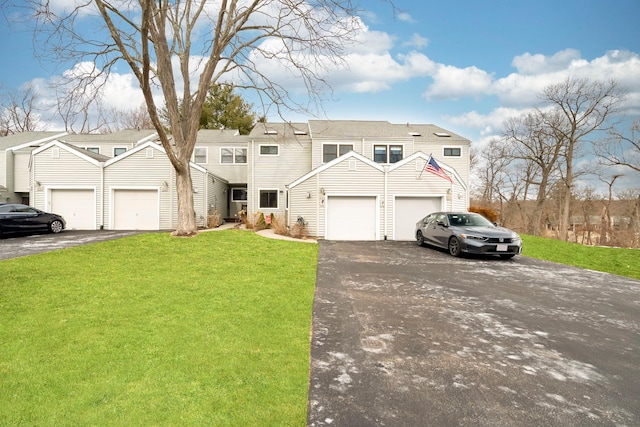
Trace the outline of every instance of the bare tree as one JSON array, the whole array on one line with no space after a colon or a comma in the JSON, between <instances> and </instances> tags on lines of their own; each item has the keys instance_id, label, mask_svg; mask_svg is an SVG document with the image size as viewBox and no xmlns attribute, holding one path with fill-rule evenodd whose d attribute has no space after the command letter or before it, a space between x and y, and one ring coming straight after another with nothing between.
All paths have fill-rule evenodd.
<instances>
[{"instance_id":1,"label":"bare tree","mask_svg":"<svg viewBox=\"0 0 640 427\"><path fill-rule=\"evenodd\" d=\"M73 76L78 88L99 87L113 68L124 61L128 64L140 85L150 117L176 173L176 184L178 195L178 227L173 234L184 236L195 234L197 230L193 213L193 195L189 163L195 144L202 109L208 90L214 83L235 79L236 87L255 89L265 107L272 105L281 113L288 109L303 110L310 106L321 105L323 89L328 89L323 78L328 69L343 64L345 47L354 40L362 25L350 0L319 0L312 2L293 0L224 0L217 2L202 0L87 0L66 11L53 10L49 1L28 0L38 34L45 34L49 43L45 51L64 61L74 60L92 65L82 74ZM287 84L295 80L307 89L308 98L304 105L297 103L287 87L276 82L262 65L265 61L283 66L292 75ZM87 28L85 20L97 20L96 35L79 33L77 28ZM170 136L159 115L158 103L166 107L169 117ZM155 97L157 87L162 94L161 101ZM103 28L110 38L103 41Z\"/></svg>"},{"instance_id":2,"label":"bare tree","mask_svg":"<svg viewBox=\"0 0 640 427\"><path fill-rule=\"evenodd\" d=\"M557 120L556 114L549 115L554 121L545 121L545 126L552 130L555 138L562 147L562 154L564 162L562 196L563 202L560 208L559 238L567 241L575 174L575 163L579 156L579 150L586 141L589 134L602 128L609 118L620 110L622 99L626 93L613 81L606 82L568 78L564 82L547 86L543 90L540 96L543 101L563 119Z\"/></svg>"},{"instance_id":3,"label":"bare tree","mask_svg":"<svg viewBox=\"0 0 640 427\"><path fill-rule=\"evenodd\" d=\"M519 117L511 118L505 122L503 134L506 143L511 147L510 156L525 163L530 173L526 175L527 183L531 189L530 193L535 194L535 205L527 220L527 233L540 236L542 216L549 189L557 177L558 164L562 150L562 142L555 138L553 129L549 127L546 123L558 123L560 119L557 113L535 110Z\"/></svg>"},{"instance_id":4,"label":"bare tree","mask_svg":"<svg viewBox=\"0 0 640 427\"><path fill-rule=\"evenodd\" d=\"M609 138L599 142L595 146L595 151L605 166L624 166L640 173L640 119L636 119L632 125L628 134L623 133L615 127L610 128L609 133Z\"/></svg>"},{"instance_id":5,"label":"bare tree","mask_svg":"<svg viewBox=\"0 0 640 427\"><path fill-rule=\"evenodd\" d=\"M127 110L115 109L111 109L110 114L109 127L111 131L126 129L153 129L154 126L149 115L145 104L142 104L134 109Z\"/></svg>"},{"instance_id":6,"label":"bare tree","mask_svg":"<svg viewBox=\"0 0 640 427\"><path fill-rule=\"evenodd\" d=\"M42 130L43 126L40 119L40 113L37 104L38 95L33 86L28 86L21 90L0 94L0 136L5 136L9 134Z\"/></svg>"}]
</instances>

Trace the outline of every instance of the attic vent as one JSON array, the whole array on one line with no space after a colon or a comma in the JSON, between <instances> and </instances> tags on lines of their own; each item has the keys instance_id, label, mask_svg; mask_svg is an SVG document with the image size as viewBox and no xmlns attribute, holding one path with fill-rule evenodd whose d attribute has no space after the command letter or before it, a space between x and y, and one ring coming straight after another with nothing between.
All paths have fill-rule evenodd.
<instances>
[{"instance_id":1,"label":"attic vent","mask_svg":"<svg viewBox=\"0 0 640 427\"><path fill-rule=\"evenodd\" d=\"M423 136L418 132L408 132L409 135L413 137L418 137Z\"/></svg>"},{"instance_id":2,"label":"attic vent","mask_svg":"<svg viewBox=\"0 0 640 427\"><path fill-rule=\"evenodd\" d=\"M52 148L51 152L52 154L52 158L56 159L60 157L60 152L59 148L55 147L56 148Z\"/></svg>"},{"instance_id":3,"label":"attic vent","mask_svg":"<svg viewBox=\"0 0 640 427\"><path fill-rule=\"evenodd\" d=\"M435 135L439 137L450 137L451 135L447 133L439 132L434 132L434 136Z\"/></svg>"},{"instance_id":4,"label":"attic vent","mask_svg":"<svg viewBox=\"0 0 640 427\"><path fill-rule=\"evenodd\" d=\"M265 130L264 134L267 135L276 135L279 133L275 130Z\"/></svg>"},{"instance_id":5,"label":"attic vent","mask_svg":"<svg viewBox=\"0 0 640 427\"><path fill-rule=\"evenodd\" d=\"M355 159L351 159L350 161L349 159L349 170L352 171L357 171L357 163Z\"/></svg>"},{"instance_id":6,"label":"attic vent","mask_svg":"<svg viewBox=\"0 0 640 427\"><path fill-rule=\"evenodd\" d=\"M150 147L145 150L146 156L146 158L153 158L154 156L154 152L153 148Z\"/></svg>"}]
</instances>

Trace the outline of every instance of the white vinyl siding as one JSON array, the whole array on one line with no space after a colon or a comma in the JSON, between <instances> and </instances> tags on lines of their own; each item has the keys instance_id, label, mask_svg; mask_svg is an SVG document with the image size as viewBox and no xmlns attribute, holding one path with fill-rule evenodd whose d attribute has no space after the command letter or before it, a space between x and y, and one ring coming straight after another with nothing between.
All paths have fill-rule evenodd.
<instances>
[{"instance_id":1,"label":"white vinyl siding","mask_svg":"<svg viewBox=\"0 0 640 427\"><path fill-rule=\"evenodd\" d=\"M14 192L30 192L29 177L29 164L31 153L23 151L14 152Z\"/></svg>"},{"instance_id":2,"label":"white vinyl siding","mask_svg":"<svg viewBox=\"0 0 640 427\"><path fill-rule=\"evenodd\" d=\"M101 184L102 168L98 165L92 163L65 149L53 146L33 156L31 171L33 183L33 188L30 194L30 201L33 207L46 211L52 211L50 191L57 189L95 189L94 199L95 205L92 210L94 217L92 222L97 229L102 222L100 215L101 207L102 188ZM51 154L54 149L58 151L59 157L54 159Z\"/></svg>"}]
</instances>

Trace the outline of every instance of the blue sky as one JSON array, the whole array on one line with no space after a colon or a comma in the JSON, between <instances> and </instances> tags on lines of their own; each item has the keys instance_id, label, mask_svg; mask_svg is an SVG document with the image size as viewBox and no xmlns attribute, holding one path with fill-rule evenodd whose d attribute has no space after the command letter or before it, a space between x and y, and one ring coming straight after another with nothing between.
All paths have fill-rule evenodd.
<instances>
[{"instance_id":1,"label":"blue sky","mask_svg":"<svg viewBox=\"0 0 640 427\"><path fill-rule=\"evenodd\" d=\"M347 59L349 70L329 76L335 101L324 103L326 116L333 119L387 120L396 123L434 123L469 138L478 148L499 132L503 120L535 105L540 88L572 76L598 79L615 78L629 93L626 111L628 121L640 115L640 0L552 0L524 1L520 0L394 1L398 11L394 14L388 3L382 0L367 0L360 3L365 10L361 17L365 26L364 45ZM26 29L0 25L0 48L5 59L0 70L0 89L11 90L36 79L42 85L63 71L34 60L31 33ZM122 68L113 86L113 95L105 98L117 104L129 99L132 108L141 102L134 83ZM625 176L626 185L640 186L640 176ZM290 120L305 120L305 117L292 114Z\"/></svg>"}]
</instances>

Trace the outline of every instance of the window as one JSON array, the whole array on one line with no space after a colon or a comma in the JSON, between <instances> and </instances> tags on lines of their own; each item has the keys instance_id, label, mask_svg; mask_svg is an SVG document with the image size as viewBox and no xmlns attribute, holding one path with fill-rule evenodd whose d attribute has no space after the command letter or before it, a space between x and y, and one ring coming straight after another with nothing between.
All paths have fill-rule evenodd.
<instances>
[{"instance_id":1,"label":"window","mask_svg":"<svg viewBox=\"0 0 640 427\"><path fill-rule=\"evenodd\" d=\"M443 155L446 157L461 157L461 148L459 147L444 147L443 151Z\"/></svg>"},{"instance_id":2,"label":"window","mask_svg":"<svg viewBox=\"0 0 640 427\"><path fill-rule=\"evenodd\" d=\"M328 162L353 150L353 144L323 144L323 161L324 163Z\"/></svg>"},{"instance_id":3,"label":"window","mask_svg":"<svg viewBox=\"0 0 640 427\"><path fill-rule=\"evenodd\" d=\"M400 161L403 157L403 146L399 145L374 145L374 161L378 163L394 163Z\"/></svg>"},{"instance_id":4,"label":"window","mask_svg":"<svg viewBox=\"0 0 640 427\"><path fill-rule=\"evenodd\" d=\"M125 153L127 150L126 148L122 147L116 147L113 149L113 153L114 157Z\"/></svg>"},{"instance_id":5,"label":"window","mask_svg":"<svg viewBox=\"0 0 640 427\"><path fill-rule=\"evenodd\" d=\"M279 147L278 145L261 145L260 148L260 155L278 155Z\"/></svg>"},{"instance_id":6,"label":"window","mask_svg":"<svg viewBox=\"0 0 640 427\"><path fill-rule=\"evenodd\" d=\"M271 208L276 209L278 206L278 190L260 190L260 209L267 208Z\"/></svg>"},{"instance_id":7,"label":"window","mask_svg":"<svg viewBox=\"0 0 640 427\"><path fill-rule=\"evenodd\" d=\"M232 191L232 202L243 202L247 201L247 189L243 188L233 188Z\"/></svg>"},{"instance_id":8,"label":"window","mask_svg":"<svg viewBox=\"0 0 640 427\"><path fill-rule=\"evenodd\" d=\"M224 164L231 164L235 163L246 164L247 162L247 148L242 148L222 147L221 150L221 155L220 162Z\"/></svg>"},{"instance_id":9,"label":"window","mask_svg":"<svg viewBox=\"0 0 640 427\"><path fill-rule=\"evenodd\" d=\"M197 164L206 164L207 162L207 148L205 147L195 147L194 152L194 162Z\"/></svg>"},{"instance_id":10,"label":"window","mask_svg":"<svg viewBox=\"0 0 640 427\"><path fill-rule=\"evenodd\" d=\"M241 163L246 164L247 162L247 149L245 148L235 148L234 152L235 154L235 163Z\"/></svg>"},{"instance_id":11,"label":"window","mask_svg":"<svg viewBox=\"0 0 640 427\"><path fill-rule=\"evenodd\" d=\"M99 147L85 147L86 150L96 154L100 154L100 151Z\"/></svg>"}]
</instances>

